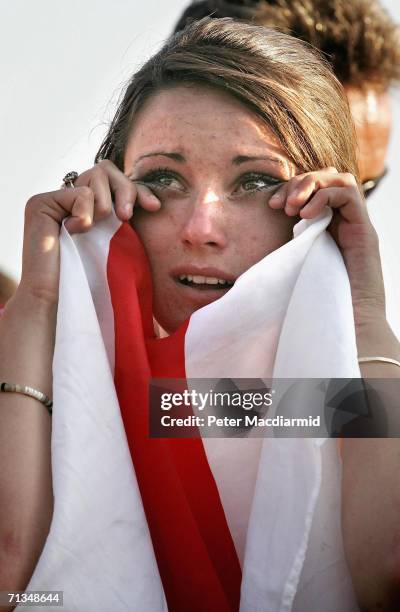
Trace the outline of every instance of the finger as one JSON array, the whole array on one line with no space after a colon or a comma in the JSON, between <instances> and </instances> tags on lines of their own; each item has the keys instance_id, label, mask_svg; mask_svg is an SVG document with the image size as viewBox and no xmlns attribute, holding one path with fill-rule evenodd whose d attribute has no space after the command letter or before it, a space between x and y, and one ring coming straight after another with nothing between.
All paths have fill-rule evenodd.
<instances>
[{"instance_id":1,"label":"finger","mask_svg":"<svg viewBox=\"0 0 400 612\"><path fill-rule=\"evenodd\" d=\"M32 211L36 211L41 209L59 223L66 217L71 215L75 202L78 197L83 198L88 198L89 202L88 206L90 211L90 200L93 199L93 193L91 189L85 185L81 187L74 188L63 188L59 190L33 196L30 200L33 206ZM30 205L28 201L27 207Z\"/></svg>"},{"instance_id":2,"label":"finger","mask_svg":"<svg viewBox=\"0 0 400 612\"><path fill-rule=\"evenodd\" d=\"M290 181L290 185L288 185L286 201L284 204L286 214L290 216L298 215L300 208L306 204L307 202L318 189L315 174L308 174L301 177L297 177L296 181Z\"/></svg>"},{"instance_id":3,"label":"finger","mask_svg":"<svg viewBox=\"0 0 400 612\"><path fill-rule=\"evenodd\" d=\"M114 208L117 216L120 220L125 221L131 217L137 194L136 186L109 160L103 160L97 164L95 168L104 174L108 182L111 195L114 204Z\"/></svg>"},{"instance_id":4,"label":"finger","mask_svg":"<svg viewBox=\"0 0 400 612\"><path fill-rule=\"evenodd\" d=\"M286 201L288 185L290 181L284 183L280 186L268 200L268 204L271 208L276 209L282 209Z\"/></svg>"},{"instance_id":5,"label":"finger","mask_svg":"<svg viewBox=\"0 0 400 612\"><path fill-rule=\"evenodd\" d=\"M299 214L299 209L307 204L308 201L318 190L333 187L353 188L355 196L357 198L359 193L356 180L353 175L346 173L339 174L334 168L330 168L307 174L299 177L295 177L297 181L291 180L287 192L287 200L285 206L285 212L290 216Z\"/></svg>"},{"instance_id":6,"label":"finger","mask_svg":"<svg viewBox=\"0 0 400 612\"><path fill-rule=\"evenodd\" d=\"M94 210L94 193L87 185L73 189L63 190L65 191L69 191L72 201L72 205L70 209L70 214L65 223L66 228L70 234L87 232L93 226ZM58 198L58 203L65 198Z\"/></svg>"},{"instance_id":7,"label":"finger","mask_svg":"<svg viewBox=\"0 0 400 612\"><path fill-rule=\"evenodd\" d=\"M309 219L314 218L320 214L326 205L333 209L340 209L341 216L347 221L351 223L363 223L367 220L366 210L362 202L361 196L357 197L353 189L349 187L332 187L319 190L311 199L300 211L300 216L305 219Z\"/></svg>"},{"instance_id":8,"label":"finger","mask_svg":"<svg viewBox=\"0 0 400 612\"><path fill-rule=\"evenodd\" d=\"M148 188L142 184L135 183L127 177L112 163L107 160L104 160L98 164L107 175L113 195L115 210L118 217L122 220L128 220L132 215L133 209L136 203L140 204L143 208L150 211L154 211L159 209L161 204L156 195Z\"/></svg>"},{"instance_id":9,"label":"finger","mask_svg":"<svg viewBox=\"0 0 400 612\"><path fill-rule=\"evenodd\" d=\"M289 203L294 205L297 199L295 198L302 199L302 192L306 197L312 189L315 191L330 187L351 187L358 190L357 182L354 176L349 173L338 173L335 168L329 168L318 171L296 176L289 182L288 191L288 197Z\"/></svg>"},{"instance_id":10,"label":"finger","mask_svg":"<svg viewBox=\"0 0 400 612\"><path fill-rule=\"evenodd\" d=\"M158 210L161 206L161 203L157 196L151 191L149 187L141 183L136 183L137 193L137 198L136 203L140 205L142 208L151 212Z\"/></svg>"},{"instance_id":11,"label":"finger","mask_svg":"<svg viewBox=\"0 0 400 612\"><path fill-rule=\"evenodd\" d=\"M306 177L312 176L316 173L304 173L294 176L290 180L285 182L271 197L268 202L271 207L275 209L280 209L285 207L286 201L289 195L293 193ZM330 174L338 174L337 169L333 167L329 167L321 171ZM293 214L298 214L298 212L293 212Z\"/></svg>"},{"instance_id":12,"label":"finger","mask_svg":"<svg viewBox=\"0 0 400 612\"><path fill-rule=\"evenodd\" d=\"M107 217L111 214L113 206L112 205L112 199L108 177L106 173L99 167L95 166L94 168L81 174L75 182L75 188L81 186L88 186L93 191L94 197L94 221L98 221Z\"/></svg>"}]
</instances>

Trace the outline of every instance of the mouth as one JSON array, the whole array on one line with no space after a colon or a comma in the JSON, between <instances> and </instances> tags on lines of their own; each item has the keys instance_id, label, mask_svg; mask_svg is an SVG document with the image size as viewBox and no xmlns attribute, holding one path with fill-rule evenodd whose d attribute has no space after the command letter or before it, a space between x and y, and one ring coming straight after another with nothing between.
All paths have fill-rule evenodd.
<instances>
[{"instance_id":1,"label":"mouth","mask_svg":"<svg viewBox=\"0 0 400 612\"><path fill-rule=\"evenodd\" d=\"M197 307L207 304L220 298L231 289L236 280L235 276L220 269L215 267L200 267L195 265L187 264L171 270L171 275L183 297L190 304Z\"/></svg>"},{"instance_id":2,"label":"mouth","mask_svg":"<svg viewBox=\"0 0 400 612\"><path fill-rule=\"evenodd\" d=\"M227 290L234 285L234 281L232 281L214 276L191 275L187 274L183 274L174 279L182 285L196 289L202 291L218 291L222 292Z\"/></svg>"}]
</instances>

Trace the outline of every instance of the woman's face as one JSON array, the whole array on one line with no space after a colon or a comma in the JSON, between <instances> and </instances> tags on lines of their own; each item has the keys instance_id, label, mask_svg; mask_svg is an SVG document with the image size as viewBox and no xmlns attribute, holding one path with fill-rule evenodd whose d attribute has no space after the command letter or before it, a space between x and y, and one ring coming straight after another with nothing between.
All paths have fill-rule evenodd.
<instances>
[{"instance_id":1,"label":"woman's face","mask_svg":"<svg viewBox=\"0 0 400 612\"><path fill-rule=\"evenodd\" d=\"M135 209L132 222L146 250L152 271L154 288L154 316L162 327L170 334L197 309L223 296L241 274L265 256L291 239L295 220L286 216L284 212L270 209L266 203L278 184L291 178L296 172L277 139L259 118L229 94L206 87L178 86L158 93L148 101L137 117L125 153L125 174L146 184L162 202L158 212L148 212L139 207Z\"/></svg>"}]
</instances>

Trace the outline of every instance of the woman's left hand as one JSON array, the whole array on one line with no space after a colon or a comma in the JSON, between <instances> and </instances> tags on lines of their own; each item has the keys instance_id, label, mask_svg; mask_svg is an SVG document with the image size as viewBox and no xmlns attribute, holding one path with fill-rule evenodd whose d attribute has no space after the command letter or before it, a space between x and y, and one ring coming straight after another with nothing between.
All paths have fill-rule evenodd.
<instances>
[{"instance_id":1,"label":"woman's left hand","mask_svg":"<svg viewBox=\"0 0 400 612\"><path fill-rule=\"evenodd\" d=\"M325 206L332 207L334 215L329 230L341 251L349 276L356 327L377 319L385 319L385 294L380 261L378 237L369 217L364 199L359 190L355 177L349 173L339 173L333 167L321 170L298 175L283 184L267 202L272 209L283 209L288 216L299 216L304 219L311 219L319 215Z\"/></svg>"}]
</instances>

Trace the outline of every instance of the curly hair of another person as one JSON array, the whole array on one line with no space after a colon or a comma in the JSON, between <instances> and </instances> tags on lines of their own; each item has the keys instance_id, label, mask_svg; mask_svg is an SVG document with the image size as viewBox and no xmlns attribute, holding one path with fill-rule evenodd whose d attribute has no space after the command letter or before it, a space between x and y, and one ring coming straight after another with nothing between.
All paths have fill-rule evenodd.
<instances>
[{"instance_id":1,"label":"curly hair of another person","mask_svg":"<svg viewBox=\"0 0 400 612\"><path fill-rule=\"evenodd\" d=\"M215 18L228 17L278 29L284 33L293 35L320 50L330 63L338 79L344 84L349 84L359 87L373 83L378 87L385 89L391 85L400 83L400 29L378 0L202 0L192 2L183 13L175 29L179 31L192 21L210 15Z\"/></svg>"}]
</instances>

